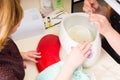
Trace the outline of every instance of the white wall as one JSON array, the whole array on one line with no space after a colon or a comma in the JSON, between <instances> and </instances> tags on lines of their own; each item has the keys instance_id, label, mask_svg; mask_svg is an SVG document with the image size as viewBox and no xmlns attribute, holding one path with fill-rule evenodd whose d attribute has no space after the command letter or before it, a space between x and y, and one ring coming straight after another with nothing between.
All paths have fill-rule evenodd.
<instances>
[{"instance_id":1,"label":"white wall","mask_svg":"<svg viewBox=\"0 0 120 80\"><path fill-rule=\"evenodd\" d=\"M40 9L40 0L21 0L21 4L24 10L27 9L33 8L37 8Z\"/></svg>"},{"instance_id":2,"label":"white wall","mask_svg":"<svg viewBox=\"0 0 120 80\"><path fill-rule=\"evenodd\" d=\"M71 13L71 6L72 0L62 0L63 6L63 7L65 10L66 11L70 13Z\"/></svg>"},{"instance_id":3,"label":"white wall","mask_svg":"<svg viewBox=\"0 0 120 80\"><path fill-rule=\"evenodd\" d=\"M37 8L40 9L40 0L21 0L21 4L24 10L27 9L33 8ZM72 0L62 0L63 4L63 8L66 10L64 11L71 12L71 4ZM53 1L54 1L55 0L53 0Z\"/></svg>"}]
</instances>

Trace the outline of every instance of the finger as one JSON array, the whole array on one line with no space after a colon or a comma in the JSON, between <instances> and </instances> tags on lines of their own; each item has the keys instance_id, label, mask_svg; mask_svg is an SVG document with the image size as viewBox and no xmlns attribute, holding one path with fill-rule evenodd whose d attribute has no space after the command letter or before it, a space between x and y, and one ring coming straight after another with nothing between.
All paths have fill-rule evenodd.
<instances>
[{"instance_id":1,"label":"finger","mask_svg":"<svg viewBox=\"0 0 120 80\"><path fill-rule=\"evenodd\" d=\"M35 52L31 54L37 55L40 55L42 53L38 52Z\"/></svg>"},{"instance_id":2,"label":"finger","mask_svg":"<svg viewBox=\"0 0 120 80\"><path fill-rule=\"evenodd\" d=\"M89 3L93 3L97 1L95 0L88 0Z\"/></svg>"},{"instance_id":3,"label":"finger","mask_svg":"<svg viewBox=\"0 0 120 80\"><path fill-rule=\"evenodd\" d=\"M38 51L32 50L27 52L32 52L33 53Z\"/></svg>"},{"instance_id":4,"label":"finger","mask_svg":"<svg viewBox=\"0 0 120 80\"><path fill-rule=\"evenodd\" d=\"M90 3L86 0L87 1L84 1L83 11L84 10L86 12L90 11L92 8Z\"/></svg>"},{"instance_id":5,"label":"finger","mask_svg":"<svg viewBox=\"0 0 120 80\"><path fill-rule=\"evenodd\" d=\"M84 41L86 42L83 42L81 46L78 47L82 50L89 44L89 41Z\"/></svg>"},{"instance_id":6,"label":"finger","mask_svg":"<svg viewBox=\"0 0 120 80\"><path fill-rule=\"evenodd\" d=\"M32 58L28 57L28 60L33 62L36 63L37 63L37 60L34 58Z\"/></svg>"},{"instance_id":7,"label":"finger","mask_svg":"<svg viewBox=\"0 0 120 80\"><path fill-rule=\"evenodd\" d=\"M34 58L42 58L40 57L42 56L38 55L32 54L34 55L29 55L29 57Z\"/></svg>"},{"instance_id":8,"label":"finger","mask_svg":"<svg viewBox=\"0 0 120 80\"><path fill-rule=\"evenodd\" d=\"M29 57L33 57L40 56L40 54L42 53L32 52L28 54Z\"/></svg>"},{"instance_id":9,"label":"finger","mask_svg":"<svg viewBox=\"0 0 120 80\"><path fill-rule=\"evenodd\" d=\"M34 50L30 50L32 51L28 51L29 53L40 54L42 53L40 52L38 52Z\"/></svg>"},{"instance_id":10,"label":"finger","mask_svg":"<svg viewBox=\"0 0 120 80\"><path fill-rule=\"evenodd\" d=\"M85 41L82 42L77 45L77 47L81 47L85 42Z\"/></svg>"},{"instance_id":11,"label":"finger","mask_svg":"<svg viewBox=\"0 0 120 80\"><path fill-rule=\"evenodd\" d=\"M88 13L92 12L93 9L89 7L83 7L83 12L84 10L87 14Z\"/></svg>"},{"instance_id":12,"label":"finger","mask_svg":"<svg viewBox=\"0 0 120 80\"><path fill-rule=\"evenodd\" d=\"M72 49L75 47L71 46L71 50Z\"/></svg>"},{"instance_id":13,"label":"finger","mask_svg":"<svg viewBox=\"0 0 120 80\"><path fill-rule=\"evenodd\" d=\"M82 54L84 55L90 50L91 46L91 44L87 44L85 48L82 50Z\"/></svg>"},{"instance_id":14,"label":"finger","mask_svg":"<svg viewBox=\"0 0 120 80\"><path fill-rule=\"evenodd\" d=\"M86 53L84 56L86 58L91 54L91 50L87 50L89 51L87 52Z\"/></svg>"},{"instance_id":15,"label":"finger","mask_svg":"<svg viewBox=\"0 0 120 80\"><path fill-rule=\"evenodd\" d=\"M88 0L88 1L90 4L92 8L97 9L98 7L98 2L95 0Z\"/></svg>"}]
</instances>

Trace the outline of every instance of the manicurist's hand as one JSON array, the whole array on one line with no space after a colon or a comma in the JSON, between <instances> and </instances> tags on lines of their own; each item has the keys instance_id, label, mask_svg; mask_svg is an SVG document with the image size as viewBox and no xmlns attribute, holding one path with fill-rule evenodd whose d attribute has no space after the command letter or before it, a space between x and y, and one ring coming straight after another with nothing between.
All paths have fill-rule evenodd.
<instances>
[{"instance_id":1,"label":"manicurist's hand","mask_svg":"<svg viewBox=\"0 0 120 80\"><path fill-rule=\"evenodd\" d=\"M83 11L85 11L87 13L92 13L90 12L95 13L100 7L100 6L98 2L96 1L98 0L84 0Z\"/></svg>"},{"instance_id":2,"label":"manicurist's hand","mask_svg":"<svg viewBox=\"0 0 120 80\"><path fill-rule=\"evenodd\" d=\"M70 66L74 69L75 69L82 64L83 64L83 63L91 52L91 48L90 50L91 46L90 42L81 42L83 43L79 43L76 47L73 47L69 55L68 56L68 60L67 58L66 64Z\"/></svg>"},{"instance_id":3,"label":"manicurist's hand","mask_svg":"<svg viewBox=\"0 0 120 80\"><path fill-rule=\"evenodd\" d=\"M91 14L90 17L90 21L95 24L99 31L106 39L111 46L116 52L119 56L120 54L120 47L119 49L120 43L120 34L115 30L114 30L106 17L102 15L96 14Z\"/></svg>"},{"instance_id":4,"label":"manicurist's hand","mask_svg":"<svg viewBox=\"0 0 120 80\"><path fill-rule=\"evenodd\" d=\"M90 17L89 17L91 22L95 24L99 31L102 35L106 36L107 33L112 31L109 30L113 30L113 29L107 18L105 16L98 14L91 14Z\"/></svg>"}]
</instances>

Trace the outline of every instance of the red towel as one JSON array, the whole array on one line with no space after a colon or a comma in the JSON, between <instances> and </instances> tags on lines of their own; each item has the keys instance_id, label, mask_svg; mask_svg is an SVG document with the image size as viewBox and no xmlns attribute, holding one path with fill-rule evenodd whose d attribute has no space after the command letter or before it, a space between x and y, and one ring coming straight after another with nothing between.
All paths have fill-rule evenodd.
<instances>
[{"instance_id":1,"label":"red towel","mask_svg":"<svg viewBox=\"0 0 120 80\"><path fill-rule=\"evenodd\" d=\"M60 61L59 53L60 47L60 42L58 36L57 36L53 34L48 34L44 36L43 37L39 42L38 46L37 47L37 52L41 52L41 54L40 54L42 57L36 60L38 61L37 66L39 72L40 72L49 66L59 61Z\"/></svg>"}]
</instances>

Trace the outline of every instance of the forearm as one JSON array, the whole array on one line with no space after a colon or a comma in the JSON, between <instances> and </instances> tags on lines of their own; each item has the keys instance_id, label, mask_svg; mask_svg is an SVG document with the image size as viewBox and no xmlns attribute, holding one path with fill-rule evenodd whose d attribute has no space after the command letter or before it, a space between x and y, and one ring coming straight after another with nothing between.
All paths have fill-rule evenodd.
<instances>
[{"instance_id":1,"label":"forearm","mask_svg":"<svg viewBox=\"0 0 120 80\"><path fill-rule=\"evenodd\" d=\"M71 80L72 75L74 71L72 68L66 65L64 65L62 69L58 75L55 80Z\"/></svg>"},{"instance_id":2,"label":"forearm","mask_svg":"<svg viewBox=\"0 0 120 80\"><path fill-rule=\"evenodd\" d=\"M116 52L116 54L117 52L120 57L120 34L116 32L112 27L110 30L109 28L109 31L104 35L107 40L111 46Z\"/></svg>"}]
</instances>

